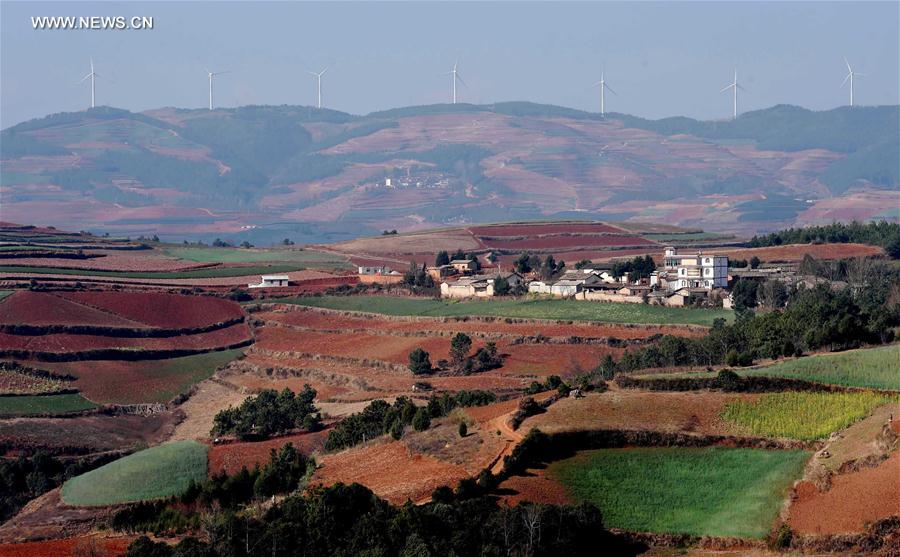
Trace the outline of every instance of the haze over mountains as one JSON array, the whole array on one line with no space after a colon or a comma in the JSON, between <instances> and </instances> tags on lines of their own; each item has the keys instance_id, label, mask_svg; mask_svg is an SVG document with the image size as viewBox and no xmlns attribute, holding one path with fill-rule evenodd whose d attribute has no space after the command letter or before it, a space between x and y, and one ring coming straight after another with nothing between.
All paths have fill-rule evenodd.
<instances>
[{"instance_id":1,"label":"haze over mountains","mask_svg":"<svg viewBox=\"0 0 900 557\"><path fill-rule=\"evenodd\" d=\"M488 105L433 105L395 109L361 116L300 106L254 106L210 111L167 108L137 113L106 107L27 121L2 131L3 220L132 235L155 233L168 239L217 237L267 242L289 237L302 242L325 242L396 229L401 231L465 223L559 218L650 221L736 233L765 231L791 225L849 219L900 218L900 106L840 108L819 113L786 104L741 115L736 121L704 122L682 117L651 121L622 114L598 114L549 105L511 102Z\"/></svg>"}]
</instances>

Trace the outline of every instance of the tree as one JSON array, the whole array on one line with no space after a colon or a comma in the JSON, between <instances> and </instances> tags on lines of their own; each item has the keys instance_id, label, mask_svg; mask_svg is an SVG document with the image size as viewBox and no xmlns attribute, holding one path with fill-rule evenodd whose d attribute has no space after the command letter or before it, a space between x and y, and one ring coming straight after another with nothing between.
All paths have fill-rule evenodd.
<instances>
[{"instance_id":1,"label":"tree","mask_svg":"<svg viewBox=\"0 0 900 557\"><path fill-rule=\"evenodd\" d=\"M458 430L459 436L463 438L467 436L467 427L466 422L462 421L459 423Z\"/></svg>"},{"instance_id":2,"label":"tree","mask_svg":"<svg viewBox=\"0 0 900 557\"><path fill-rule=\"evenodd\" d=\"M598 371L601 378L605 380L610 380L614 378L617 372L617 365L612 356L608 354L606 356L598 367Z\"/></svg>"},{"instance_id":3,"label":"tree","mask_svg":"<svg viewBox=\"0 0 900 557\"><path fill-rule=\"evenodd\" d=\"M446 250L442 250L437 253L435 260L435 266L439 267L444 265L448 265L450 262L450 258L448 253Z\"/></svg>"},{"instance_id":4,"label":"tree","mask_svg":"<svg viewBox=\"0 0 900 557\"><path fill-rule=\"evenodd\" d=\"M762 261L757 256L753 256L750 260L750 265L751 269L757 269Z\"/></svg>"},{"instance_id":5,"label":"tree","mask_svg":"<svg viewBox=\"0 0 900 557\"><path fill-rule=\"evenodd\" d=\"M467 259L466 255L462 249L458 249L452 256L451 259L454 260L467 260Z\"/></svg>"},{"instance_id":6,"label":"tree","mask_svg":"<svg viewBox=\"0 0 900 557\"><path fill-rule=\"evenodd\" d=\"M243 248L248 249L254 247L250 242L245 240L239 245Z\"/></svg>"},{"instance_id":7,"label":"tree","mask_svg":"<svg viewBox=\"0 0 900 557\"><path fill-rule=\"evenodd\" d=\"M494 285L494 294L502 296L509 294L510 290L510 285L507 279L499 276L494 280L493 287Z\"/></svg>"},{"instance_id":8,"label":"tree","mask_svg":"<svg viewBox=\"0 0 900 557\"><path fill-rule=\"evenodd\" d=\"M282 245L287 246L295 245L294 244L294 242L288 238L286 238L282 240Z\"/></svg>"},{"instance_id":9,"label":"tree","mask_svg":"<svg viewBox=\"0 0 900 557\"><path fill-rule=\"evenodd\" d=\"M419 432L427 430L430 426L430 417L427 408L421 407L416 411L412 420L412 424L414 429Z\"/></svg>"},{"instance_id":10,"label":"tree","mask_svg":"<svg viewBox=\"0 0 900 557\"><path fill-rule=\"evenodd\" d=\"M451 342L450 353L451 363L457 370L461 369L468 357L469 352L472 346L472 341L470 337L464 333L458 333L452 338Z\"/></svg>"},{"instance_id":11,"label":"tree","mask_svg":"<svg viewBox=\"0 0 900 557\"><path fill-rule=\"evenodd\" d=\"M514 267L517 272L521 274L525 274L531 272L532 268L530 262L530 255L527 251L518 256L514 261Z\"/></svg>"},{"instance_id":12,"label":"tree","mask_svg":"<svg viewBox=\"0 0 900 557\"><path fill-rule=\"evenodd\" d=\"M430 374L432 370L432 366L429 353L421 348L417 348L409 354L409 370L415 375L419 375Z\"/></svg>"}]
</instances>

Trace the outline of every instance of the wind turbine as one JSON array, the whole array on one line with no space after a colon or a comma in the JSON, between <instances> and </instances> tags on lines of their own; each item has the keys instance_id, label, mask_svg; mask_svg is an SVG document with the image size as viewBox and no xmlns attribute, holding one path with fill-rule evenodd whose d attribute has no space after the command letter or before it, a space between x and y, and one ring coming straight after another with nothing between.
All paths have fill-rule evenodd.
<instances>
[{"instance_id":1,"label":"wind turbine","mask_svg":"<svg viewBox=\"0 0 900 557\"><path fill-rule=\"evenodd\" d=\"M458 61L453 64L453 69L445 74L443 75L451 75L452 91L452 99L453 104L457 104L457 81L467 87L466 83L464 81L460 76L457 69L458 65Z\"/></svg>"},{"instance_id":2,"label":"wind turbine","mask_svg":"<svg viewBox=\"0 0 900 557\"><path fill-rule=\"evenodd\" d=\"M841 85L842 88L849 78L850 90L850 107L854 106L854 91L853 78L856 76L865 76L866 74L859 73L853 71L849 63L844 56L844 60L848 70L848 73L845 78Z\"/></svg>"},{"instance_id":3,"label":"wind turbine","mask_svg":"<svg viewBox=\"0 0 900 557\"><path fill-rule=\"evenodd\" d=\"M94 72L94 69L93 61L91 57L90 63L91 71L80 80L79 83L83 83L86 79L90 78L91 88L91 108L95 108L95 78L100 76Z\"/></svg>"},{"instance_id":4,"label":"wind turbine","mask_svg":"<svg viewBox=\"0 0 900 557\"><path fill-rule=\"evenodd\" d=\"M221 74L230 73L227 69L226 71L213 72L208 69L206 71L208 76L209 88L209 110L213 110L213 77Z\"/></svg>"},{"instance_id":5,"label":"wind turbine","mask_svg":"<svg viewBox=\"0 0 900 557\"><path fill-rule=\"evenodd\" d=\"M733 94L733 119L737 119L737 90L740 89L746 91L743 87L738 84L737 77L737 72L735 68L734 73L734 79L732 83L720 90L720 93L732 88Z\"/></svg>"},{"instance_id":6,"label":"wind turbine","mask_svg":"<svg viewBox=\"0 0 900 557\"><path fill-rule=\"evenodd\" d=\"M329 70L326 66L322 71L318 73L311 71L306 71L317 78L317 108L322 109L322 95L321 88L322 76Z\"/></svg>"},{"instance_id":7,"label":"wind turbine","mask_svg":"<svg viewBox=\"0 0 900 557\"><path fill-rule=\"evenodd\" d=\"M601 80L595 83L593 87L600 86L601 116L605 116L605 90L608 90L615 95L618 96L616 92L610 87L606 83L604 76L604 72L601 70Z\"/></svg>"}]
</instances>

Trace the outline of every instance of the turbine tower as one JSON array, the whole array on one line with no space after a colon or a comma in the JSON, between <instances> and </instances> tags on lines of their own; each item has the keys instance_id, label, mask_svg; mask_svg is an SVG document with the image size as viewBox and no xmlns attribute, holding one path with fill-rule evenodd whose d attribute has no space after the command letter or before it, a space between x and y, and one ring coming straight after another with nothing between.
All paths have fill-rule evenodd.
<instances>
[{"instance_id":1,"label":"turbine tower","mask_svg":"<svg viewBox=\"0 0 900 557\"><path fill-rule=\"evenodd\" d=\"M451 75L452 96L452 100L453 104L457 104L457 81L467 87L466 83L464 81L460 76L457 69L458 65L458 61L455 62L451 71L446 73L445 75Z\"/></svg>"},{"instance_id":2,"label":"turbine tower","mask_svg":"<svg viewBox=\"0 0 900 557\"><path fill-rule=\"evenodd\" d=\"M601 80L594 84L594 87L600 86L600 97L601 111L600 109L601 116L605 116L605 90L608 90L612 93L617 96L617 93L610 87L606 83L603 70L601 72Z\"/></svg>"},{"instance_id":3,"label":"turbine tower","mask_svg":"<svg viewBox=\"0 0 900 557\"><path fill-rule=\"evenodd\" d=\"M842 88L847 82L849 79L850 93L850 107L854 107L854 84L853 80L855 76L865 76L866 74L859 73L852 70L852 68L846 58L844 56L844 60L848 70L848 74L846 75L844 80L841 85Z\"/></svg>"},{"instance_id":4,"label":"turbine tower","mask_svg":"<svg viewBox=\"0 0 900 557\"><path fill-rule=\"evenodd\" d=\"M318 73L311 71L306 72L316 77L317 81L317 108L322 109L322 93L321 89L322 77L328 70L327 66L321 72Z\"/></svg>"},{"instance_id":5,"label":"turbine tower","mask_svg":"<svg viewBox=\"0 0 900 557\"><path fill-rule=\"evenodd\" d=\"M229 73L229 71L225 71L213 72L208 69L206 70L209 84L209 110L213 110L213 77L222 74Z\"/></svg>"},{"instance_id":6,"label":"turbine tower","mask_svg":"<svg viewBox=\"0 0 900 557\"><path fill-rule=\"evenodd\" d=\"M732 83L723 88L720 92L724 92L732 88L733 96L733 120L737 118L737 89L746 90L738 84L737 76L737 72L735 68L734 73L734 79Z\"/></svg>"},{"instance_id":7,"label":"turbine tower","mask_svg":"<svg viewBox=\"0 0 900 557\"><path fill-rule=\"evenodd\" d=\"M80 80L79 83L83 83L86 79L90 78L91 90L91 108L95 108L95 78L100 76L94 72L94 68L93 61L91 57L90 63L91 71Z\"/></svg>"}]
</instances>

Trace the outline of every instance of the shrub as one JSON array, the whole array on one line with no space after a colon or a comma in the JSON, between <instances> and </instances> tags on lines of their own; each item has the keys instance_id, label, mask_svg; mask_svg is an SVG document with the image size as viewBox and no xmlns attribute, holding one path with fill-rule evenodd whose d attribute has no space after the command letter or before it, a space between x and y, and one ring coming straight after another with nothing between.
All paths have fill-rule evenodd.
<instances>
[{"instance_id":1,"label":"shrub","mask_svg":"<svg viewBox=\"0 0 900 557\"><path fill-rule=\"evenodd\" d=\"M421 432L427 430L430 426L430 417L427 408L419 408L415 413L412 422L413 428L417 431Z\"/></svg>"},{"instance_id":2,"label":"shrub","mask_svg":"<svg viewBox=\"0 0 900 557\"><path fill-rule=\"evenodd\" d=\"M459 435L459 436L463 438L467 436L467 427L466 423L463 421L459 423L458 431Z\"/></svg>"},{"instance_id":3,"label":"shrub","mask_svg":"<svg viewBox=\"0 0 900 557\"><path fill-rule=\"evenodd\" d=\"M409 370L415 375L419 375L430 374L432 370L432 366L429 353L421 348L417 348L409 354Z\"/></svg>"},{"instance_id":4,"label":"shrub","mask_svg":"<svg viewBox=\"0 0 900 557\"><path fill-rule=\"evenodd\" d=\"M317 393L308 385L304 385L303 390L297 395L287 387L279 393L274 390L265 390L244 400L239 407L223 410L215 415L212 435L233 434L240 438L257 437L265 438L274 435L279 435L298 428L313 430L320 428L321 417L313 403Z\"/></svg>"}]
</instances>

